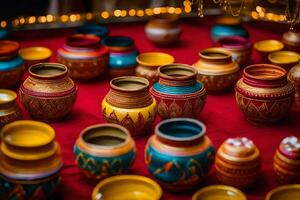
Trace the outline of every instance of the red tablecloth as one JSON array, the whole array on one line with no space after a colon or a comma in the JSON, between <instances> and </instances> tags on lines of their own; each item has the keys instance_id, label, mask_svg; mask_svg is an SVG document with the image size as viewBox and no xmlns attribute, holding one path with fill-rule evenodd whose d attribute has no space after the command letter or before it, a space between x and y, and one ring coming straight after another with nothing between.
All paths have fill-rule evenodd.
<instances>
[{"instance_id":1,"label":"red tablecloth","mask_svg":"<svg viewBox=\"0 0 300 200\"><path fill-rule=\"evenodd\" d=\"M300 115L298 110L294 108L288 119L278 124L271 126L256 126L246 121L236 104L233 91L228 93L220 95L209 95L204 110L201 114L200 119L207 127L207 134L212 140L217 149L224 140L230 137L235 137L244 136L253 140L260 150L262 155L262 172L259 180L255 187L246 191L245 192L249 200L263 200L267 192L278 185L275 179L272 169L273 155L282 138L291 135L299 135L300 122ZM89 182L87 178L80 172L75 163L75 159L73 153L73 145L81 130L90 125L103 122L100 106L101 101L109 89L108 80L100 80L96 82L84 83L77 83L79 89L77 102L71 114L66 119L51 124L55 129L57 134L57 138L62 148L62 154L64 162L64 167L62 171L62 183L57 196L61 199L68 200L80 199L81 200L90 199L90 195L95 184ZM155 47L145 36L143 24L117 24L109 26L111 35L126 35L134 38L137 46L141 52L152 51L161 51L169 53L175 56L177 62L191 64L197 60L199 50L212 46L210 35L210 28L213 25L204 18L203 20L185 20L182 24L183 33L179 45L167 48L163 48ZM20 33L16 39L21 42L22 47L39 45L48 47L52 49L54 53L51 61L56 61L56 51L64 42L65 37L70 31L63 32L54 30L42 31L43 37L36 38L34 32L30 32L30 34ZM247 26L251 36L251 40L255 41L263 39L280 39L283 32L287 31L287 27L276 25L271 27L270 24L258 25L254 23ZM137 150L137 157L131 171L128 173L150 176L145 164L143 155L144 149L148 136L136 140ZM193 192L180 194L174 194L164 191L163 196L165 200L186 200L191 199ZM218 183L216 179L213 171L204 185ZM253 55L253 62L261 62L259 57L255 51ZM161 120L157 119L155 124ZM27 113L24 118L28 118Z\"/></svg>"}]
</instances>

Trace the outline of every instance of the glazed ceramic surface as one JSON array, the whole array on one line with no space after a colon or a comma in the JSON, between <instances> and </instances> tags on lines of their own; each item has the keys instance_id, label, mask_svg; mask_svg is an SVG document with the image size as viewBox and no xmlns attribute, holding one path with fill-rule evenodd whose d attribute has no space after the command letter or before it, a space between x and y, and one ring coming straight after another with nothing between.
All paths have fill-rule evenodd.
<instances>
[{"instance_id":1,"label":"glazed ceramic surface","mask_svg":"<svg viewBox=\"0 0 300 200\"><path fill-rule=\"evenodd\" d=\"M292 51L294 51L300 53L300 33L292 32L290 31L285 33L284 32L282 40L284 44L285 48L286 49Z\"/></svg>"},{"instance_id":2,"label":"glazed ceramic surface","mask_svg":"<svg viewBox=\"0 0 300 200\"><path fill-rule=\"evenodd\" d=\"M216 171L216 175L220 182L223 184L229 185L240 188L245 188L252 185L256 180L260 173L261 160L260 159L260 153L257 147L253 143L252 141L247 138L243 137L244 138L231 138L226 140L220 147L217 152L215 164Z\"/></svg>"},{"instance_id":3,"label":"glazed ceramic surface","mask_svg":"<svg viewBox=\"0 0 300 200\"><path fill-rule=\"evenodd\" d=\"M291 51L277 51L279 52L274 52L269 54L268 57L269 62L273 63L272 64L280 66L284 68L288 71L294 66L298 64L299 62L300 56L298 53Z\"/></svg>"},{"instance_id":4,"label":"glazed ceramic surface","mask_svg":"<svg viewBox=\"0 0 300 200\"><path fill-rule=\"evenodd\" d=\"M254 47L256 50L260 55L262 59L266 62L268 61L268 55L271 53L282 50L284 46L283 43L277 40L261 40L263 41L259 41L255 43L254 42Z\"/></svg>"},{"instance_id":5,"label":"glazed ceramic surface","mask_svg":"<svg viewBox=\"0 0 300 200\"><path fill-rule=\"evenodd\" d=\"M161 118L166 119L166 118L185 117L197 118L202 110L205 104L206 95L206 91L202 84L197 81L197 71L192 67L187 65L181 64L171 64L169 65L162 66L158 69L160 74L159 77L159 81L152 86L150 90L151 94L156 98L158 106L158 112Z\"/></svg>"},{"instance_id":6,"label":"glazed ceramic surface","mask_svg":"<svg viewBox=\"0 0 300 200\"><path fill-rule=\"evenodd\" d=\"M29 47L27 48L21 48L19 51L20 56L22 57L24 61L24 65L26 70L32 65L39 63L49 62L52 55L52 51L48 48L44 47Z\"/></svg>"},{"instance_id":7,"label":"glazed ceramic surface","mask_svg":"<svg viewBox=\"0 0 300 200\"><path fill-rule=\"evenodd\" d=\"M236 90L236 101L242 111L247 119L255 123L273 123L285 117L289 112L293 102L294 96L294 88L291 83L287 82L287 72L282 68L274 65L264 64L257 64L246 67L243 72L243 77L237 82L235 90Z\"/></svg>"},{"instance_id":8,"label":"glazed ceramic surface","mask_svg":"<svg viewBox=\"0 0 300 200\"><path fill-rule=\"evenodd\" d=\"M56 120L61 118L67 115L71 110L75 102L77 94L77 88L72 80L68 76L68 71L67 67L61 64L55 63L41 63L31 66L29 69L29 76L24 82L21 86L19 91L20 95L20 99L25 108L30 114L33 118L43 120Z\"/></svg>"},{"instance_id":9,"label":"glazed ceramic surface","mask_svg":"<svg viewBox=\"0 0 300 200\"><path fill-rule=\"evenodd\" d=\"M143 176L133 175L122 175L120 176L116 176L108 178L100 182L94 189L92 195L92 200L103 200L101 199L110 200L139 200L137 199L144 200L160 200L162 195L162 190L160 186L156 182L149 178Z\"/></svg>"},{"instance_id":10,"label":"glazed ceramic surface","mask_svg":"<svg viewBox=\"0 0 300 200\"><path fill-rule=\"evenodd\" d=\"M168 54L160 52L146 52L148 53L143 53L139 55L136 59L138 63L138 65L136 69L136 75L148 79L151 85L158 81L159 76L158 67L165 65L174 63L174 57Z\"/></svg>"},{"instance_id":11,"label":"glazed ceramic surface","mask_svg":"<svg viewBox=\"0 0 300 200\"><path fill-rule=\"evenodd\" d=\"M127 128L130 132L132 136L139 136L145 134L149 129L155 118L157 109L156 104L156 100L150 95L149 90L149 82L144 78L132 76L124 76L111 80L110 85L110 90L102 102L102 112L106 121L109 122L119 124Z\"/></svg>"},{"instance_id":12,"label":"glazed ceramic surface","mask_svg":"<svg viewBox=\"0 0 300 200\"><path fill-rule=\"evenodd\" d=\"M296 200L300 199L300 185L298 184L294 184L290 185L287 185L278 187L270 191L267 195L265 200Z\"/></svg>"},{"instance_id":13,"label":"glazed ceramic surface","mask_svg":"<svg viewBox=\"0 0 300 200\"><path fill-rule=\"evenodd\" d=\"M290 69L289 73L288 74L288 79L293 85L295 89L295 96L294 101L295 99L295 104L298 106L300 106L300 64L297 65Z\"/></svg>"},{"instance_id":14,"label":"glazed ceramic surface","mask_svg":"<svg viewBox=\"0 0 300 200\"><path fill-rule=\"evenodd\" d=\"M197 61L193 66L197 69L198 73L198 80L204 85L205 89L209 92L220 92L233 87L237 81L239 77L239 66L236 62L232 61L231 53L220 48L209 48L199 52L200 60Z\"/></svg>"},{"instance_id":15,"label":"glazed ceramic surface","mask_svg":"<svg viewBox=\"0 0 300 200\"><path fill-rule=\"evenodd\" d=\"M17 95L14 91L2 89L0 89L0 129L5 125L9 123L14 121L19 120L22 118L22 114L16 102Z\"/></svg>"},{"instance_id":16,"label":"glazed ceramic surface","mask_svg":"<svg viewBox=\"0 0 300 200\"><path fill-rule=\"evenodd\" d=\"M107 29L106 27L96 24L84 24L84 25L80 27L77 31L77 33L84 34L96 35L97 36L101 38L99 39L103 39L107 37L108 37L109 33L108 27Z\"/></svg>"},{"instance_id":17,"label":"glazed ceramic surface","mask_svg":"<svg viewBox=\"0 0 300 200\"><path fill-rule=\"evenodd\" d=\"M247 200L246 196L239 190L233 187L232 187L225 185L211 185L213 186L208 186L203 188L199 190L193 195L192 200Z\"/></svg>"},{"instance_id":18,"label":"glazed ceramic surface","mask_svg":"<svg viewBox=\"0 0 300 200\"><path fill-rule=\"evenodd\" d=\"M274 157L273 168L278 180L283 184L300 183L300 138L295 136L291 136L283 139L275 153Z\"/></svg>"},{"instance_id":19,"label":"glazed ceramic surface","mask_svg":"<svg viewBox=\"0 0 300 200\"><path fill-rule=\"evenodd\" d=\"M196 120L187 118L175 118L162 121L155 127L155 133L148 141L145 152L145 158L146 164L151 174L167 189L176 191L195 188L203 181L209 172L214 160L214 148L209 138L205 134L206 130L204 124Z\"/></svg>"},{"instance_id":20,"label":"glazed ceramic surface","mask_svg":"<svg viewBox=\"0 0 300 200\"><path fill-rule=\"evenodd\" d=\"M135 158L135 151L136 151L134 142L129 133L126 129L119 125L113 124L100 124L98 125L90 126L83 131L77 141L74 147L74 151L76 158L77 163L79 167L88 177L96 179L100 179L119 174L126 172L131 166Z\"/></svg>"},{"instance_id":21,"label":"glazed ceramic surface","mask_svg":"<svg viewBox=\"0 0 300 200\"><path fill-rule=\"evenodd\" d=\"M71 78L79 80L89 80L97 77L101 75L107 67L108 63L108 48L100 44L100 38L93 35L75 34L67 38L66 42L62 48L58 49L58 56L57 58L59 62L67 66L69 70L69 74Z\"/></svg>"},{"instance_id":22,"label":"glazed ceramic surface","mask_svg":"<svg viewBox=\"0 0 300 200\"><path fill-rule=\"evenodd\" d=\"M167 14L162 14L160 15L156 15L146 24L145 29L146 36L154 43L160 45L169 45L178 41L181 34L181 29L178 23L178 17L177 15Z\"/></svg>"}]
</instances>

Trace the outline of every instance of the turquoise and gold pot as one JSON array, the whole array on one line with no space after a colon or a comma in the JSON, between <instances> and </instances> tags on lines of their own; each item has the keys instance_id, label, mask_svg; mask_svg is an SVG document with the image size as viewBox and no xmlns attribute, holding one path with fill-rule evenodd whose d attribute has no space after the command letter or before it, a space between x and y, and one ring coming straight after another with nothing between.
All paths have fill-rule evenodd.
<instances>
[{"instance_id":1,"label":"turquoise and gold pot","mask_svg":"<svg viewBox=\"0 0 300 200\"><path fill-rule=\"evenodd\" d=\"M194 119L186 118L176 118L163 121L158 124L155 129L155 133L148 141L145 152L145 158L146 164L151 174L166 188L170 190L182 190L195 188L202 182L211 169L213 163L215 152L213 145L208 137L205 135L206 129L204 124Z\"/></svg>"},{"instance_id":2,"label":"turquoise and gold pot","mask_svg":"<svg viewBox=\"0 0 300 200\"><path fill-rule=\"evenodd\" d=\"M76 161L80 169L90 178L97 179L101 179L126 172L131 166L135 158L135 153L136 151L135 144L129 133L127 129L119 125L107 123L105 124L100 124L91 126L82 131L74 146L74 152L76 157Z\"/></svg>"}]
</instances>

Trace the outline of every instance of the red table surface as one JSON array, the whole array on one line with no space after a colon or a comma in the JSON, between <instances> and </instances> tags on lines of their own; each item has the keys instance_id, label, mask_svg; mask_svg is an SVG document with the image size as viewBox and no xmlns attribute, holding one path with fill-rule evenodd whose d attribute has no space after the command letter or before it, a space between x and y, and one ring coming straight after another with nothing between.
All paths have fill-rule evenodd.
<instances>
[{"instance_id":1,"label":"red table surface","mask_svg":"<svg viewBox=\"0 0 300 200\"><path fill-rule=\"evenodd\" d=\"M212 141L217 149L223 141L230 137L247 137L254 141L254 142L260 150L262 158L262 172L257 183L253 188L244 191L249 200L259 200L264 199L267 192L279 185L276 181L272 168L273 156L280 142L284 137L292 135L299 135L300 122L300 113L295 107L287 119L272 126L256 126L246 121L236 104L233 91L225 94L215 95L208 95L207 101L204 109L199 118L207 127L207 135ZM75 164L75 158L73 152L73 146L77 137L84 128L90 125L104 122L101 112L100 103L108 91L109 87L108 80L103 80L85 83L77 83L78 89L78 96L76 104L71 114L66 119L53 123L49 123L56 129L56 137L62 148L62 154L64 162L64 166L62 172L62 182L57 195L56 199L71 200L78 199L83 200L90 199L92 190L95 184L90 182L80 171ZM210 35L210 30L213 24L211 18L205 18L202 20L186 20L181 23L183 31L179 45L165 48L155 47L146 37L144 30L144 24L140 23L120 24L109 25L110 35L123 35L133 37L137 46L141 52L154 51L161 51L169 53L175 56L176 62L180 63L193 64L198 58L198 51L212 46ZM56 60L56 52L59 47L63 45L66 36L73 31L67 31L50 30L46 31L22 32L14 39L20 41L22 47L35 46L47 46L55 53L51 59L54 63ZM259 24L254 23L246 25L249 31L252 42L264 39L280 39L283 32L288 30L288 27L276 24ZM136 140L137 152L137 157L129 174L134 174L143 175L151 177L146 167L144 160L144 150L148 136ZM164 190L163 199L168 200L186 200L191 199L193 192L186 192L173 194ZM210 175L204 185L218 184L213 169ZM254 50L252 60L256 63L261 62L259 55ZM25 118L28 119L28 115L23 109ZM157 118L154 125L161 120ZM43 37L35 37L38 35Z\"/></svg>"}]
</instances>

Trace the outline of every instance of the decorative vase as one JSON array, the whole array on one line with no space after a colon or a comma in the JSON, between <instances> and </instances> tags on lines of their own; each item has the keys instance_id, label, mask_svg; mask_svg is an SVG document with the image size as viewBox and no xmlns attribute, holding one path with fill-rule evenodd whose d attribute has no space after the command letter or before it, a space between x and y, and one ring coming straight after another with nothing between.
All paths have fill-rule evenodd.
<instances>
[{"instance_id":1,"label":"decorative vase","mask_svg":"<svg viewBox=\"0 0 300 200\"><path fill-rule=\"evenodd\" d=\"M19 43L13 41L3 40L5 41L0 41L1 50L0 51L0 84L1 88L12 88L16 86L17 86L21 79L24 71L24 65L23 67L24 62L22 58L18 55L18 51L20 47Z\"/></svg>"},{"instance_id":2,"label":"decorative vase","mask_svg":"<svg viewBox=\"0 0 300 200\"><path fill-rule=\"evenodd\" d=\"M2 128L1 132L2 138L0 160L0 193L1 199L10 200L27 200L31 199L38 200L42 200L50 198L56 190L60 182L60 171L63 164L60 155L60 148L58 143L54 141L55 135L55 131L47 124L41 122L26 120L21 120L10 123Z\"/></svg>"},{"instance_id":3,"label":"decorative vase","mask_svg":"<svg viewBox=\"0 0 300 200\"><path fill-rule=\"evenodd\" d=\"M257 64L246 67L243 72L243 76L237 83L235 90L236 101L242 111L248 120L257 123L270 123L275 122L281 119L286 116L289 112L293 102L294 88L291 83L287 82L287 72L282 68L274 65L266 64Z\"/></svg>"},{"instance_id":4,"label":"decorative vase","mask_svg":"<svg viewBox=\"0 0 300 200\"><path fill-rule=\"evenodd\" d=\"M17 94L13 91L10 90L0 89L0 129L5 125L11 122L22 119L22 115L21 111L18 106L16 102ZM0 137L1 139L1 135Z\"/></svg>"},{"instance_id":5,"label":"decorative vase","mask_svg":"<svg viewBox=\"0 0 300 200\"><path fill-rule=\"evenodd\" d=\"M100 38L100 39L104 39L104 38L108 37L109 33L109 32L108 28L105 27L98 24L88 23L85 24L77 29L77 33L81 34L85 34L94 35Z\"/></svg>"},{"instance_id":6,"label":"decorative vase","mask_svg":"<svg viewBox=\"0 0 300 200\"><path fill-rule=\"evenodd\" d=\"M63 47L58 49L58 54L57 56L58 62L63 64L67 66L69 70L69 76L74 79L79 80L90 80L95 78L99 76L104 72L107 67L108 63L108 48L100 44L100 38L93 35L75 34L67 38L67 39Z\"/></svg>"},{"instance_id":7,"label":"decorative vase","mask_svg":"<svg viewBox=\"0 0 300 200\"><path fill-rule=\"evenodd\" d=\"M300 33L297 33L295 32L290 31L285 33L284 32L282 40L284 44L285 49L292 51L294 51L300 53Z\"/></svg>"},{"instance_id":8,"label":"decorative vase","mask_svg":"<svg viewBox=\"0 0 300 200\"><path fill-rule=\"evenodd\" d=\"M139 55L136 59L138 63L138 65L136 69L136 74L137 76L147 78L150 83L150 85L152 85L159 80L159 72L157 71L158 67L165 65L174 63L174 57L168 54L160 52L146 52L148 53L143 53Z\"/></svg>"},{"instance_id":9,"label":"decorative vase","mask_svg":"<svg viewBox=\"0 0 300 200\"><path fill-rule=\"evenodd\" d=\"M206 95L206 91L202 84L197 81L197 73L196 69L190 66L183 64L171 64L167 65L161 66L158 70L160 74L159 77L159 81L152 86L150 90L151 94L156 98L158 106L158 113L163 120L167 118L184 117L197 118L202 110L205 104Z\"/></svg>"},{"instance_id":10,"label":"decorative vase","mask_svg":"<svg viewBox=\"0 0 300 200\"><path fill-rule=\"evenodd\" d=\"M137 64L136 59L138 55L138 50L134 44L134 40L129 37L123 36L110 36L103 40L103 44L109 49L109 71L108 71L111 78L113 78L123 76L134 76L135 74L135 68Z\"/></svg>"},{"instance_id":11,"label":"decorative vase","mask_svg":"<svg viewBox=\"0 0 300 200\"><path fill-rule=\"evenodd\" d=\"M239 77L239 66L236 62L232 61L231 53L220 48L210 48L199 52L200 60L196 62L193 66L197 69L198 73L198 81L202 83L208 92L220 92L233 87L237 81Z\"/></svg>"},{"instance_id":12,"label":"decorative vase","mask_svg":"<svg viewBox=\"0 0 300 200\"><path fill-rule=\"evenodd\" d=\"M146 24L145 29L146 36L147 36L149 40L158 45L169 45L178 41L182 31L178 23L178 16L174 14L158 14L160 15L156 15Z\"/></svg>"},{"instance_id":13,"label":"decorative vase","mask_svg":"<svg viewBox=\"0 0 300 200\"><path fill-rule=\"evenodd\" d=\"M273 167L276 176L280 183L285 184L291 184L300 183L300 141L299 137L293 136L289 137L287 137L283 139L278 148L274 156Z\"/></svg>"},{"instance_id":14,"label":"decorative vase","mask_svg":"<svg viewBox=\"0 0 300 200\"><path fill-rule=\"evenodd\" d=\"M139 77L131 76L125 76L117 78L110 80L110 90L103 100L102 103L102 110L105 120L108 122L119 124L127 128L132 136L136 137L144 134L148 131L155 118L156 114L156 102L154 98L150 95L149 90L149 83L147 79Z\"/></svg>"},{"instance_id":15,"label":"decorative vase","mask_svg":"<svg viewBox=\"0 0 300 200\"><path fill-rule=\"evenodd\" d=\"M250 139L244 137L242 138L231 138L226 140L220 147L217 152L215 163L216 175L219 180L222 184L228 185L240 188L245 188L253 184L257 179L260 173L261 160L260 159L260 153L258 149Z\"/></svg>"},{"instance_id":16,"label":"decorative vase","mask_svg":"<svg viewBox=\"0 0 300 200\"><path fill-rule=\"evenodd\" d=\"M288 74L288 79L293 85L295 89L295 97L294 95L295 104L298 106L300 106L300 64L297 65L291 68Z\"/></svg>"},{"instance_id":17,"label":"decorative vase","mask_svg":"<svg viewBox=\"0 0 300 200\"><path fill-rule=\"evenodd\" d=\"M232 37L228 37L220 38L217 42L217 43L219 46L224 48L230 52L233 60L238 63L240 67L246 66L250 63L251 59L252 48L252 44L249 39L243 37L237 36L230 36Z\"/></svg>"},{"instance_id":18,"label":"decorative vase","mask_svg":"<svg viewBox=\"0 0 300 200\"><path fill-rule=\"evenodd\" d=\"M206 129L204 124L196 120L188 118L175 118L162 121L156 126L154 135L149 138L145 151L145 158L146 164L150 172L161 184L165 188L176 191L190 189L197 187L205 178L208 174L212 166L214 158L214 148L209 138L205 135Z\"/></svg>"},{"instance_id":19,"label":"decorative vase","mask_svg":"<svg viewBox=\"0 0 300 200\"><path fill-rule=\"evenodd\" d=\"M24 82L21 86L19 91L20 95L20 99L25 108L30 114L32 118L43 120L56 120L61 118L67 115L71 110L75 102L77 94L77 88L72 80L68 76L68 71L67 67L61 64L55 63L41 63L31 66L29 69L29 76Z\"/></svg>"},{"instance_id":20,"label":"decorative vase","mask_svg":"<svg viewBox=\"0 0 300 200\"><path fill-rule=\"evenodd\" d=\"M74 147L74 151L76 158L77 163L79 168L90 178L97 179L102 179L111 176L120 174L126 172L131 166L135 158L135 144L128 131L128 130L121 126L116 124L100 124L91 126L82 131L79 138L78 138Z\"/></svg>"},{"instance_id":21,"label":"decorative vase","mask_svg":"<svg viewBox=\"0 0 300 200\"><path fill-rule=\"evenodd\" d=\"M289 71L291 68L299 63L300 56L298 53L291 51L278 51L269 54L268 57L269 62L275 65L277 65L284 68L285 70Z\"/></svg>"}]
</instances>

